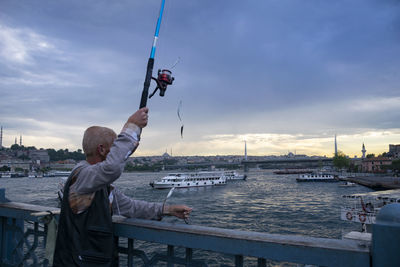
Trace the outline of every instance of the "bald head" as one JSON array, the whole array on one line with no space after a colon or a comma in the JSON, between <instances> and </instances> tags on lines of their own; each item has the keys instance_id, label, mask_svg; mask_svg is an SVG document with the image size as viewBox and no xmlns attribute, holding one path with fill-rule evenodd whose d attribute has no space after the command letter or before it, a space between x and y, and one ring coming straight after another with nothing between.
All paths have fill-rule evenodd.
<instances>
[{"instance_id":1,"label":"bald head","mask_svg":"<svg viewBox=\"0 0 400 267\"><path fill-rule=\"evenodd\" d=\"M96 155L97 147L100 145L102 145L109 148L112 144L117 136L115 132L111 129L104 127L97 126L94 126L90 127L85 131L82 143L83 150L87 158L91 157Z\"/></svg>"}]
</instances>

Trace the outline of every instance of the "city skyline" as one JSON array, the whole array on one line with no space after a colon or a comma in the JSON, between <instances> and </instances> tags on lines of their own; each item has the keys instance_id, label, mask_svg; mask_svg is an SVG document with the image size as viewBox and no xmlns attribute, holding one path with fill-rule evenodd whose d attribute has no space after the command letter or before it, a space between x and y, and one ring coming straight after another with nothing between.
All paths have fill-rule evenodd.
<instances>
[{"instance_id":1,"label":"city skyline","mask_svg":"<svg viewBox=\"0 0 400 267\"><path fill-rule=\"evenodd\" d=\"M154 76L158 68L170 68L178 62L172 70L175 79L163 99L156 95L149 102L149 125L143 131L141 143L135 155L159 155L173 147L174 155L244 155L244 143L246 139L248 155L282 155L294 150L299 154L332 156L334 152L333 136L337 133L338 149L348 155L360 157L363 142L368 153L379 154L388 150L388 144L400 144L400 99L398 63L400 59L400 41L398 37L400 6L390 1L359 0L351 1L280 1L230 2L200 1L167 0L155 60ZM3 0L0 15L0 125L4 127L3 146L10 146L22 134L24 145L37 147L76 150L81 148L81 140L84 130L91 125L101 125L112 128L118 133L126 120L138 107L160 2L156 0L142 2L122 1L47 1L39 2ZM176 116L181 102L181 120ZM184 123L183 139L179 132Z\"/></svg>"},{"instance_id":2,"label":"city skyline","mask_svg":"<svg viewBox=\"0 0 400 267\"><path fill-rule=\"evenodd\" d=\"M388 151L389 144L387 144L387 147L379 150L379 146L375 151L368 151L365 146L364 141L361 146L360 153L356 153L352 154L351 153L347 153L339 148L338 147L337 137L336 133L333 138L334 138L333 145L333 151L331 156L329 153L321 154L313 154L301 153L303 152L296 149L290 149L285 152L287 153L281 153L261 154L263 153L249 154L248 156L247 149L247 142L245 139L242 144L244 144L242 153L223 154L219 153L207 154L193 154L181 155L183 154L178 155L172 154L172 148L166 148L162 153L145 155L146 154L140 154L137 156L158 156L169 152L169 155L178 156L204 156L227 155L231 155L235 156L242 155L246 158L249 156L283 156L292 153L295 155L320 156L325 156L330 157L334 155L339 151L344 153L348 156L353 157L358 157L362 158L365 153L378 155ZM22 134L19 137L19 144L16 136L14 143L8 146L9 147L14 144L22 145L27 147L32 146L37 148L37 149L41 148L48 149L55 149L52 147L39 147L30 144L25 146L22 142ZM70 149L66 147L62 148L55 148L58 149L68 149L71 151L75 151L83 148L79 147L74 149ZM349 137L344 137L348 140L349 140ZM1 131L1 137L3 132ZM2 147L7 147L6 145ZM2 144L0 141L0 145Z\"/></svg>"}]
</instances>

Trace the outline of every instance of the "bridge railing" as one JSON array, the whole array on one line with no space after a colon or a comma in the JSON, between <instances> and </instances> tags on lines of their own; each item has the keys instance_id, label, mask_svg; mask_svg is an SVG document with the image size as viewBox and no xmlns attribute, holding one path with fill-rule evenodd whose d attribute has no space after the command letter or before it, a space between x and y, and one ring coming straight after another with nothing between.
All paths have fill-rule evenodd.
<instances>
[{"instance_id":1,"label":"bridge railing","mask_svg":"<svg viewBox=\"0 0 400 267\"><path fill-rule=\"evenodd\" d=\"M400 204L385 205L378 217L373 234L372 247L352 240L343 240L291 235L283 235L225 229L192 225L178 224L154 221L113 217L114 233L119 239L119 252L123 261L120 266L158 266L162 263L168 266L227 266L220 263L210 263L207 258L194 256L199 251L223 254L231 258L233 266L266 266L268 261L286 262L300 264L309 264L319 266L364 266L382 266L399 266L400 260L399 252L400 242ZM0 239L1 243L0 256L0 266L49 266L49 258L44 247L49 247L49 241L46 242L48 228L42 217L33 216L32 213L56 209L47 207L5 201L4 190L0 190ZM144 241L156 244L156 249L146 250L146 246L136 244ZM389 212L384 211L387 206Z\"/></svg>"}]
</instances>

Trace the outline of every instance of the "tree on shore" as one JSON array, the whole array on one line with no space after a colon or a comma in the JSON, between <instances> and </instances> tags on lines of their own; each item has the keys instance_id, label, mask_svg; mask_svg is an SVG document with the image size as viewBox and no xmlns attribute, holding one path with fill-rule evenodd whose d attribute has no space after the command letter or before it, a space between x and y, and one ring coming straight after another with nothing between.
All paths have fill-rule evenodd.
<instances>
[{"instance_id":1,"label":"tree on shore","mask_svg":"<svg viewBox=\"0 0 400 267\"><path fill-rule=\"evenodd\" d=\"M5 165L1 167L0 166L0 171L4 172L9 171L10 171L10 167L9 167Z\"/></svg>"},{"instance_id":2,"label":"tree on shore","mask_svg":"<svg viewBox=\"0 0 400 267\"><path fill-rule=\"evenodd\" d=\"M339 169L348 168L350 164L350 160L342 151L338 151L337 156L336 154L333 158L333 163L335 167Z\"/></svg>"},{"instance_id":3,"label":"tree on shore","mask_svg":"<svg viewBox=\"0 0 400 267\"><path fill-rule=\"evenodd\" d=\"M85 159L85 155L83 154L81 149L76 150L78 151L71 152L70 153L68 149L60 149L56 151L55 149L47 149L48 154L50 158L50 161L57 161L71 159L78 161L83 160Z\"/></svg>"},{"instance_id":4,"label":"tree on shore","mask_svg":"<svg viewBox=\"0 0 400 267\"><path fill-rule=\"evenodd\" d=\"M391 165L388 166L388 168L392 170L395 173L400 173L400 159L396 159L398 160L393 160Z\"/></svg>"}]
</instances>

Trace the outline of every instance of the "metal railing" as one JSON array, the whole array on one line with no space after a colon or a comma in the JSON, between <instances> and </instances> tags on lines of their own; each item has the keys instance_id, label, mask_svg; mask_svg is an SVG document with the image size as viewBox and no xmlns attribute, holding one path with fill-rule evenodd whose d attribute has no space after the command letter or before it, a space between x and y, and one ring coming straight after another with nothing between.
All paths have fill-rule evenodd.
<instances>
[{"instance_id":1,"label":"metal railing","mask_svg":"<svg viewBox=\"0 0 400 267\"><path fill-rule=\"evenodd\" d=\"M291 235L283 235L225 229L192 225L178 224L154 221L113 217L114 235L119 238L119 252L124 261L120 261L120 266L160 266L161 263L168 266L228 266L218 262L210 263L207 259L207 253L218 253L232 259L233 266L267 266L268 261L287 262L297 264L308 264L320 266L400 266L400 257L398 251L400 244L400 204L392 204L384 207L381 211L373 228L372 246L352 240L343 240ZM33 216L32 213L56 209L40 206L11 202L7 202L4 196L4 189L0 189L0 239L1 243L0 256L0 266L49 266L49 260L45 258L44 248L46 245L47 227L42 217ZM150 242L156 244L154 248L146 250L147 246L140 246L140 242ZM197 257L197 251L204 252L205 256Z\"/></svg>"}]
</instances>

